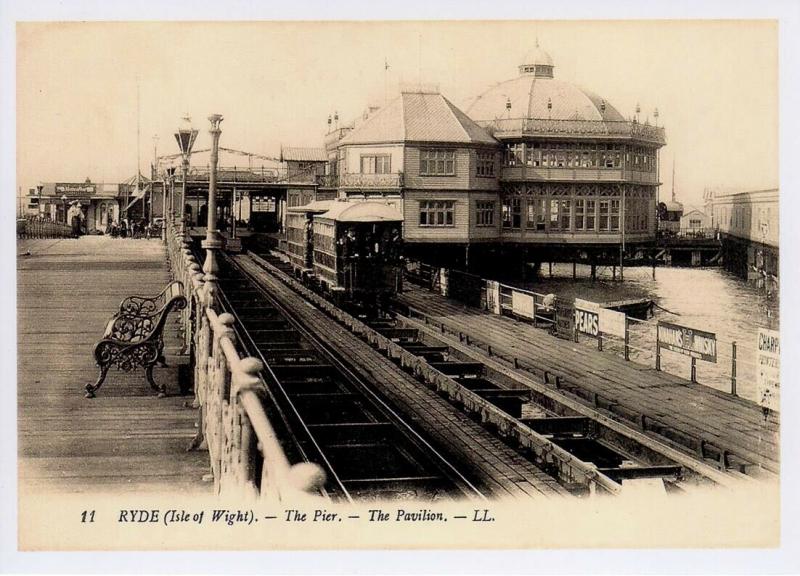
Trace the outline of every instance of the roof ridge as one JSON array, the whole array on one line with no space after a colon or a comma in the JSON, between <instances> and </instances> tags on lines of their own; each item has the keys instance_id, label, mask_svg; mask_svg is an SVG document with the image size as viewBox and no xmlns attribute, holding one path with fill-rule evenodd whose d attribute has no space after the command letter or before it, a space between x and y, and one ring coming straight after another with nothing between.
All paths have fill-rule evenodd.
<instances>
[{"instance_id":1,"label":"roof ridge","mask_svg":"<svg viewBox=\"0 0 800 576\"><path fill-rule=\"evenodd\" d=\"M455 105L451 102L443 95L439 93L439 97L445 102L446 107L454 120L463 133L468 143L472 143L473 139L460 120L454 111Z\"/></svg>"},{"instance_id":2,"label":"roof ridge","mask_svg":"<svg viewBox=\"0 0 800 576\"><path fill-rule=\"evenodd\" d=\"M402 140L404 143L407 139L406 114L405 113L405 97L407 93L401 92L400 97L400 122L402 133Z\"/></svg>"},{"instance_id":3,"label":"roof ridge","mask_svg":"<svg viewBox=\"0 0 800 576\"><path fill-rule=\"evenodd\" d=\"M534 100L534 94L533 94L536 82L536 78L535 74L532 78L531 85L528 94L528 104L527 117L529 118L533 116L533 112L532 107Z\"/></svg>"}]
</instances>

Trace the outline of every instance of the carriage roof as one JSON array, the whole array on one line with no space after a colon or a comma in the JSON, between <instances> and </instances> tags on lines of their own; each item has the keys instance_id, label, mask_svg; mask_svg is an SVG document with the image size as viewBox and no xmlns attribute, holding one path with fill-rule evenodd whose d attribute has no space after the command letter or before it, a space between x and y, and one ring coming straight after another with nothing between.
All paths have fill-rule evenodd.
<instances>
[{"instance_id":1,"label":"carriage roof","mask_svg":"<svg viewBox=\"0 0 800 576\"><path fill-rule=\"evenodd\" d=\"M321 214L327 212L335 201L333 200L323 200L319 201L313 201L305 205L299 206L289 207L286 212Z\"/></svg>"},{"instance_id":2,"label":"carriage roof","mask_svg":"<svg viewBox=\"0 0 800 576\"><path fill-rule=\"evenodd\" d=\"M403 222L403 216L395 207L384 202L374 201L363 201L359 202L334 202L328 211L318 216L318 219L325 219L337 222L366 223L385 222Z\"/></svg>"}]
</instances>

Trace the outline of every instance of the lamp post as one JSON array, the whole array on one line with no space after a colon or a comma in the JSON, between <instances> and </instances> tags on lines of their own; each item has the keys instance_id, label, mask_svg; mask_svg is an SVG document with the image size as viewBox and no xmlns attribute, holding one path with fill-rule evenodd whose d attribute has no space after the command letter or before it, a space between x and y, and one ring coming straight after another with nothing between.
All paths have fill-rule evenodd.
<instances>
[{"instance_id":1,"label":"lamp post","mask_svg":"<svg viewBox=\"0 0 800 576\"><path fill-rule=\"evenodd\" d=\"M185 201L187 185L187 178L189 167L190 157L193 145L199 131L191 127L191 119L187 114L183 119L182 125L175 134L182 156L182 168L183 182L178 212L179 218L179 232L183 235L185 228Z\"/></svg>"},{"instance_id":2,"label":"lamp post","mask_svg":"<svg viewBox=\"0 0 800 576\"><path fill-rule=\"evenodd\" d=\"M203 268L205 274L204 279L211 292L210 297L213 297L216 279L216 274L219 270L216 258L216 251L222 248L222 241L217 230L216 189L218 154L219 140L221 132L220 124L223 119L222 115L215 114L208 117L211 124L210 134L212 135L212 144L210 156L210 166L208 200L207 205L208 209L206 238L201 245L206 251L206 257Z\"/></svg>"},{"instance_id":3,"label":"lamp post","mask_svg":"<svg viewBox=\"0 0 800 576\"><path fill-rule=\"evenodd\" d=\"M63 207L64 217L64 223L68 225L67 218L67 211L66 207L67 197L65 194L62 194L61 199Z\"/></svg>"}]
</instances>

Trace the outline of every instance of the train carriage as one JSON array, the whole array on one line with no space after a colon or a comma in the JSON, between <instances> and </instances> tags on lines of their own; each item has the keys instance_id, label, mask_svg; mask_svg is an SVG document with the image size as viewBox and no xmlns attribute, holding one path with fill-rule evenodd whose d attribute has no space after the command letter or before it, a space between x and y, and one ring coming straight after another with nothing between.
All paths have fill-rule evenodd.
<instances>
[{"instance_id":1,"label":"train carriage","mask_svg":"<svg viewBox=\"0 0 800 576\"><path fill-rule=\"evenodd\" d=\"M310 273L313 267L313 215L323 214L329 210L334 201L315 201L308 204L289 208L286 213L286 224L287 254L296 274L300 276Z\"/></svg>"},{"instance_id":2,"label":"train carriage","mask_svg":"<svg viewBox=\"0 0 800 576\"><path fill-rule=\"evenodd\" d=\"M379 201L347 202L333 202L327 213L313 215L313 269L318 282L338 300L370 306L377 304L384 298L397 292L401 282L400 262L402 251L402 215L395 207Z\"/></svg>"}]
</instances>

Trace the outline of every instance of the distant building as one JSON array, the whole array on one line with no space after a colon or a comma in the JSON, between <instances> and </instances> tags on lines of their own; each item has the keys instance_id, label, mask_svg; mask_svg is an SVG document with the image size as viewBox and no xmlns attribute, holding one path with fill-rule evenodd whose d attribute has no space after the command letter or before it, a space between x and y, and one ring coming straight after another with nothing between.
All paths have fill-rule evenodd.
<instances>
[{"instance_id":1,"label":"distant building","mask_svg":"<svg viewBox=\"0 0 800 576\"><path fill-rule=\"evenodd\" d=\"M726 266L734 272L744 277L772 275L778 277L779 268L779 189L775 189L735 192L708 191L706 195L707 210L711 215L711 226L718 230L723 240L723 252Z\"/></svg>"},{"instance_id":2,"label":"distant building","mask_svg":"<svg viewBox=\"0 0 800 576\"><path fill-rule=\"evenodd\" d=\"M702 211L697 209L693 209L683 214L680 218L680 232L683 234L700 234L712 228L712 221L711 216Z\"/></svg>"},{"instance_id":3,"label":"distant building","mask_svg":"<svg viewBox=\"0 0 800 576\"><path fill-rule=\"evenodd\" d=\"M68 210L75 202L80 202L87 232L104 231L111 222L118 222L120 213L119 184L93 183L89 177L83 182L45 182L35 188L29 189L27 200L27 216L37 216L57 222L66 223Z\"/></svg>"}]
</instances>

